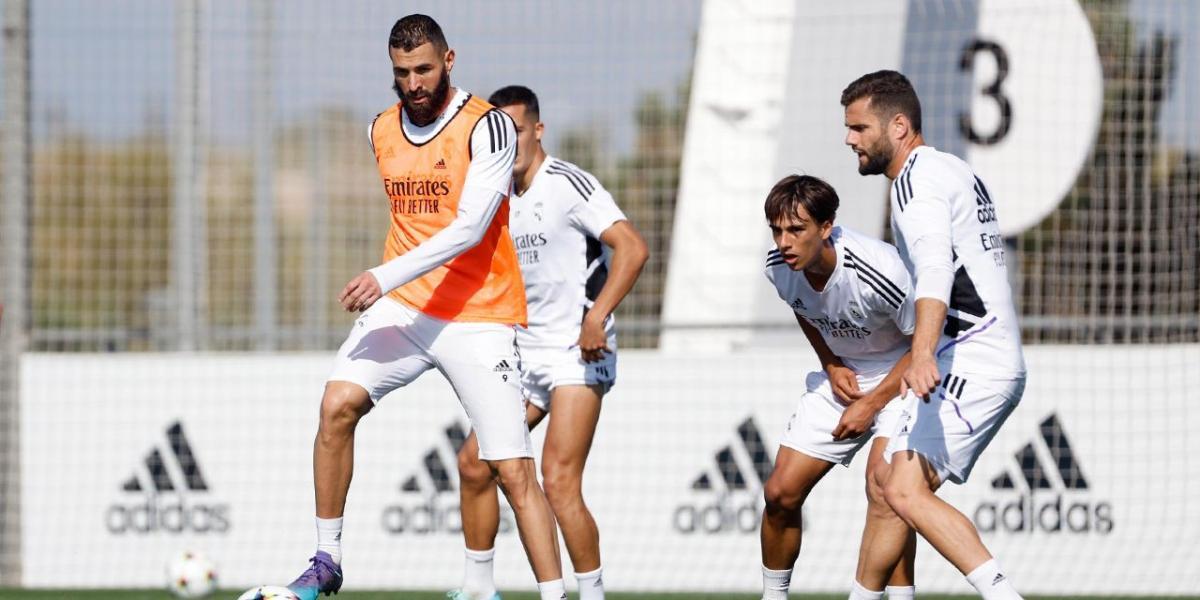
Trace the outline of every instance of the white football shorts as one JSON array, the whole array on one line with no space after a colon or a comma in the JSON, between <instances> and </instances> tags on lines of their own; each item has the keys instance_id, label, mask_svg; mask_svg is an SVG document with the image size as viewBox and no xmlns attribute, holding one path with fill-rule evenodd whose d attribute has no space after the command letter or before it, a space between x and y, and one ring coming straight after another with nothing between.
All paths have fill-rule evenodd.
<instances>
[{"instance_id":1,"label":"white football shorts","mask_svg":"<svg viewBox=\"0 0 1200 600\"><path fill-rule=\"evenodd\" d=\"M904 398L904 409L883 456L890 464L893 453L911 450L924 457L936 471L942 482L965 483L977 460L1021 399L1025 385L1024 375L1011 379L997 379L979 375L961 375L950 373L942 375L942 381L927 403L911 393Z\"/></svg>"},{"instance_id":2,"label":"white football shorts","mask_svg":"<svg viewBox=\"0 0 1200 600\"><path fill-rule=\"evenodd\" d=\"M617 360L615 337L611 336L607 339L610 352L606 352L602 360L590 363L583 361L579 347L563 348L539 348L519 347L521 381L527 401L543 411L550 411L552 391L559 386L575 385L600 386L602 395L606 393L615 385Z\"/></svg>"},{"instance_id":3,"label":"white football shorts","mask_svg":"<svg viewBox=\"0 0 1200 600\"><path fill-rule=\"evenodd\" d=\"M514 327L495 323L448 322L424 314L384 296L360 316L337 354L330 381L347 381L363 387L376 404L391 392L409 384L427 370L435 368L443 373L455 391L478 437L481 460L496 460L533 456L532 448L526 424Z\"/></svg>"},{"instance_id":4,"label":"white football shorts","mask_svg":"<svg viewBox=\"0 0 1200 600\"><path fill-rule=\"evenodd\" d=\"M822 371L809 373L806 378L806 392L801 396L784 432L780 443L803 454L833 463L838 463L848 466L857 452L869 441L879 437L886 437L888 432L894 430L901 413L902 405L898 398L890 401L876 416L872 429L858 438L838 441L833 441L832 432L839 423L846 406L836 399L827 375ZM859 389L866 392L876 386L885 378L887 373L858 378Z\"/></svg>"}]
</instances>

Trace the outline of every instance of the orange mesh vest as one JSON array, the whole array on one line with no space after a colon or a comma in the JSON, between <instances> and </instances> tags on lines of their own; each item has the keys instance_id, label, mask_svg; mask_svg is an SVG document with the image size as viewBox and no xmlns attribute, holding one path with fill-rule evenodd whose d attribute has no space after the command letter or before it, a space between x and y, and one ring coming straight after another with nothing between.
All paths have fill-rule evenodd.
<instances>
[{"instance_id":1,"label":"orange mesh vest","mask_svg":"<svg viewBox=\"0 0 1200 600\"><path fill-rule=\"evenodd\" d=\"M425 144L417 145L408 140L402 129L400 103L378 115L372 129L372 141L384 187L390 201L391 225L385 242L384 261L388 261L416 247L453 221L471 158L470 137L477 122L494 107L472 95L437 135ZM515 250L508 228L508 198L501 205L479 244L422 276L390 292L389 297L425 314L448 321L525 324L527 320L524 287Z\"/></svg>"}]
</instances>

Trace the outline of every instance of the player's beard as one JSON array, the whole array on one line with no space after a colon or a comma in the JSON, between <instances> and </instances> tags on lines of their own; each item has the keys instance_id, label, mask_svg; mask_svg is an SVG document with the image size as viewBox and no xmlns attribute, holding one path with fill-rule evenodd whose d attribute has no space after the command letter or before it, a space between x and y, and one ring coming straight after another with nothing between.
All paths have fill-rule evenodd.
<instances>
[{"instance_id":1,"label":"player's beard","mask_svg":"<svg viewBox=\"0 0 1200 600\"><path fill-rule=\"evenodd\" d=\"M445 103L450 88L449 73L444 70L436 88L431 93L427 92L430 101L423 106L416 106L411 103L412 99L422 97L418 95L407 94L394 82L393 88L403 104L410 121L415 125L420 126L428 125L436 119Z\"/></svg>"},{"instance_id":2,"label":"player's beard","mask_svg":"<svg viewBox=\"0 0 1200 600\"><path fill-rule=\"evenodd\" d=\"M887 138L881 137L876 144L865 150L867 160L864 164L860 165L859 170L860 175L876 175L885 173L894 155L894 149L890 142Z\"/></svg>"}]
</instances>

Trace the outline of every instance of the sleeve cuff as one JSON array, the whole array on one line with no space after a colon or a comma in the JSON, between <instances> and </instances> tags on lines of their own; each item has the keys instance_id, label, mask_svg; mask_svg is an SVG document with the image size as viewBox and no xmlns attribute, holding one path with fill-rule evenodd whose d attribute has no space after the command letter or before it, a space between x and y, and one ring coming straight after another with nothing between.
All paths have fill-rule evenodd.
<instances>
[{"instance_id":1,"label":"sleeve cuff","mask_svg":"<svg viewBox=\"0 0 1200 600\"><path fill-rule=\"evenodd\" d=\"M930 298L938 300L948 305L950 295L953 285L954 276L953 272L939 269L930 269L920 273L915 285L914 292L914 299Z\"/></svg>"}]
</instances>

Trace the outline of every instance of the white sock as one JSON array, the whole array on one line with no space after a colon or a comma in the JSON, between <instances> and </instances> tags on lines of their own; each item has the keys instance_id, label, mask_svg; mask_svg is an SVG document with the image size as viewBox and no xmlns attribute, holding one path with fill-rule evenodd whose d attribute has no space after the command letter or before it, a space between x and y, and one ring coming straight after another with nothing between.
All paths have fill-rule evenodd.
<instances>
[{"instance_id":1,"label":"white sock","mask_svg":"<svg viewBox=\"0 0 1200 600\"><path fill-rule=\"evenodd\" d=\"M562 578L555 580L537 583L541 600L566 600L567 596Z\"/></svg>"},{"instance_id":2,"label":"white sock","mask_svg":"<svg viewBox=\"0 0 1200 600\"><path fill-rule=\"evenodd\" d=\"M589 572L583 573L575 573L578 586L580 600L603 600L605 599L602 577L602 567Z\"/></svg>"},{"instance_id":3,"label":"white sock","mask_svg":"<svg viewBox=\"0 0 1200 600\"><path fill-rule=\"evenodd\" d=\"M481 551L466 549L465 572L463 591L470 597L482 600L489 600L496 592L493 573L495 548Z\"/></svg>"},{"instance_id":4,"label":"white sock","mask_svg":"<svg viewBox=\"0 0 1200 600\"><path fill-rule=\"evenodd\" d=\"M790 585L790 581L792 573L792 569L779 570L772 570L763 565L762 569L763 583L763 589L762 600L787 600L787 596Z\"/></svg>"},{"instance_id":5,"label":"white sock","mask_svg":"<svg viewBox=\"0 0 1200 600\"><path fill-rule=\"evenodd\" d=\"M1014 589L1010 581L1002 572L998 563L995 559L991 559L979 566L966 576L967 581L976 589L985 600L1021 600L1021 596Z\"/></svg>"},{"instance_id":6,"label":"white sock","mask_svg":"<svg viewBox=\"0 0 1200 600\"><path fill-rule=\"evenodd\" d=\"M915 596L915 586L886 586L885 591L886 595L889 600L914 600Z\"/></svg>"},{"instance_id":7,"label":"white sock","mask_svg":"<svg viewBox=\"0 0 1200 600\"><path fill-rule=\"evenodd\" d=\"M883 597L884 591L875 591L869 590L855 581L853 584L851 592L849 596L849 600L879 600Z\"/></svg>"},{"instance_id":8,"label":"white sock","mask_svg":"<svg viewBox=\"0 0 1200 600\"><path fill-rule=\"evenodd\" d=\"M317 549L328 553L334 562L340 565L342 557L341 548L341 540L343 524L343 518L324 519L317 516L316 522L318 542Z\"/></svg>"}]
</instances>

